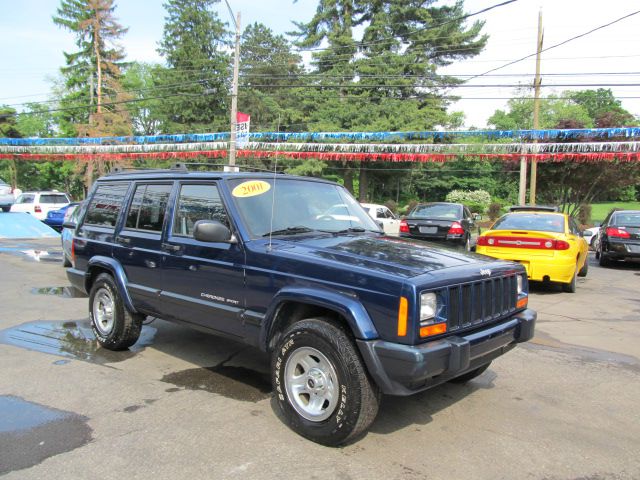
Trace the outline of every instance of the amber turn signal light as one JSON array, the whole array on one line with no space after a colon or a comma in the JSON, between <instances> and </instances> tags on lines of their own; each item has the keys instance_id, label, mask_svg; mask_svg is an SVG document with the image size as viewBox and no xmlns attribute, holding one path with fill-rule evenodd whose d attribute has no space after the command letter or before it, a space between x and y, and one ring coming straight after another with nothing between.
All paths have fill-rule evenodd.
<instances>
[{"instance_id":1,"label":"amber turn signal light","mask_svg":"<svg viewBox=\"0 0 640 480\"><path fill-rule=\"evenodd\" d=\"M406 297L400 297L400 300L398 312L397 335L400 337L407 335L408 311L408 301Z\"/></svg>"},{"instance_id":2,"label":"amber turn signal light","mask_svg":"<svg viewBox=\"0 0 640 480\"><path fill-rule=\"evenodd\" d=\"M517 308L523 308L527 306L528 304L528 297L524 297L524 298L519 299L516 304Z\"/></svg>"},{"instance_id":3,"label":"amber turn signal light","mask_svg":"<svg viewBox=\"0 0 640 480\"><path fill-rule=\"evenodd\" d=\"M440 323L432 325L423 327L420 328L420 336L425 337L437 335L444 333L446 333L447 329L447 323Z\"/></svg>"}]
</instances>

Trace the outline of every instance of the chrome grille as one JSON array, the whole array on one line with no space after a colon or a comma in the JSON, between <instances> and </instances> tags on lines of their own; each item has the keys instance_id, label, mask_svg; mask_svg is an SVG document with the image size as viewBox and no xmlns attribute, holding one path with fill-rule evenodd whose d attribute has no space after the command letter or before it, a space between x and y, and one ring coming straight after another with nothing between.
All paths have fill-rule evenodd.
<instances>
[{"instance_id":1,"label":"chrome grille","mask_svg":"<svg viewBox=\"0 0 640 480\"><path fill-rule=\"evenodd\" d=\"M517 285L515 275L510 275L456 285L448 287L439 293L444 302L446 311L444 316L448 319L448 332L455 331L499 319L512 313L516 310Z\"/></svg>"}]
</instances>

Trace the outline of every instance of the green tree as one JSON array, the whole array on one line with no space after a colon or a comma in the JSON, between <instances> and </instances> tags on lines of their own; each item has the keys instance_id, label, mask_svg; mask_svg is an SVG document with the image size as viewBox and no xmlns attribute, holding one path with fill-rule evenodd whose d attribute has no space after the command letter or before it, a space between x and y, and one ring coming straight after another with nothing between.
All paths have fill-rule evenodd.
<instances>
[{"instance_id":1,"label":"green tree","mask_svg":"<svg viewBox=\"0 0 640 480\"><path fill-rule=\"evenodd\" d=\"M290 87L300 83L300 76L303 72L301 56L292 52L292 44L283 36L274 34L271 29L259 23L254 23L244 30L241 41L239 110L251 114L253 127L257 130L305 130L303 111L298 107L303 89Z\"/></svg>"},{"instance_id":2,"label":"green tree","mask_svg":"<svg viewBox=\"0 0 640 480\"><path fill-rule=\"evenodd\" d=\"M437 74L437 69L460 59L477 55L486 44L487 36L481 34L483 22L475 22L469 27L465 25L463 2L459 1L451 5L435 6L435 0L378 0L374 2L361 0L320 0L316 13L309 22L298 24L299 46L318 48L314 53L314 81L320 88L309 94L301 104L308 116L311 129L364 130L420 130L460 122L459 113L451 117L446 112L448 101L442 93L444 88L456 83L455 79ZM369 196L368 187L376 188L375 176L368 180L368 166L364 163L359 175L359 198L365 201ZM358 39L355 32L362 32Z\"/></svg>"},{"instance_id":3,"label":"green tree","mask_svg":"<svg viewBox=\"0 0 640 480\"><path fill-rule=\"evenodd\" d=\"M20 113L17 117L16 125L22 136L27 137L37 137L44 138L54 136L55 132L55 119L52 113L49 111L51 107L49 103L28 103L24 112Z\"/></svg>"},{"instance_id":4,"label":"green tree","mask_svg":"<svg viewBox=\"0 0 640 480\"><path fill-rule=\"evenodd\" d=\"M135 101L127 104L127 108L132 122L133 130L136 135L154 135L160 133L163 129L161 112L162 98L164 90L158 89L158 80L162 75L165 68L161 65L138 62L132 62L126 67L122 80L123 87Z\"/></svg>"},{"instance_id":5,"label":"green tree","mask_svg":"<svg viewBox=\"0 0 640 480\"><path fill-rule=\"evenodd\" d=\"M583 107L594 121L596 127L601 128L606 128L624 126L637 125L637 122L633 115L623 108L620 100L616 99L610 89L600 88L596 90L587 90L570 93L570 98L577 104Z\"/></svg>"},{"instance_id":6,"label":"green tree","mask_svg":"<svg viewBox=\"0 0 640 480\"><path fill-rule=\"evenodd\" d=\"M127 111L122 103L129 99L123 93L120 83L121 69L125 55L123 49L115 43L128 31L118 23L114 15L115 8L114 0L62 0L53 21L57 25L70 31L74 34L78 51L71 53L65 52L66 64L61 70L65 80L66 91L60 102L60 107L64 108L59 115L62 133L73 135L77 134L93 136L130 134L131 130Z\"/></svg>"},{"instance_id":7,"label":"green tree","mask_svg":"<svg viewBox=\"0 0 640 480\"><path fill-rule=\"evenodd\" d=\"M166 97L160 104L166 133L180 131L208 130L225 127L228 123L227 97L228 99L230 56L224 51L229 35L225 25L211 8L220 0L169 0L163 5L167 11L162 38L158 51L165 59L169 68L161 71L158 80L158 86Z\"/></svg>"}]
</instances>

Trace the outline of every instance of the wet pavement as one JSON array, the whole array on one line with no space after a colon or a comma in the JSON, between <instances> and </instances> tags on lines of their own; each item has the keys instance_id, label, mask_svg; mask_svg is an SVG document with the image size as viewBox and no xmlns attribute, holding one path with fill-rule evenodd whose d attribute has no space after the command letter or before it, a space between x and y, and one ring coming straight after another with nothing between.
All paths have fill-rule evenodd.
<instances>
[{"instance_id":1,"label":"wet pavement","mask_svg":"<svg viewBox=\"0 0 640 480\"><path fill-rule=\"evenodd\" d=\"M546 286L534 286L529 304L540 313L535 339L493 362L484 374L465 385L448 384L407 398L384 397L378 416L367 436L345 448L331 449L315 445L292 433L275 413L269 377L269 358L255 349L160 320L144 326L143 339L126 352L111 352L98 348L87 319L87 300L70 293L61 263L35 260L23 251L56 252L59 242L0 241L0 293L0 474L9 479L84 478L173 480L177 477L235 479L326 478L351 479L413 479L640 480L640 460L637 454L640 435L640 275L640 265L603 269L592 258L588 278L579 279L578 291L571 295Z\"/></svg>"},{"instance_id":2,"label":"wet pavement","mask_svg":"<svg viewBox=\"0 0 640 480\"><path fill-rule=\"evenodd\" d=\"M103 365L125 361L152 343L156 332L155 327L143 326L140 338L137 343L127 350L123 351L112 351L100 348L91 328L89 320L84 321L39 321L26 323L0 331L0 344L6 344L30 350Z\"/></svg>"},{"instance_id":3,"label":"wet pavement","mask_svg":"<svg viewBox=\"0 0 640 480\"><path fill-rule=\"evenodd\" d=\"M28 468L38 464L49 457L71 451L89 443L92 437L92 430L87 424L87 418L71 412L63 411L27 401L19 397L7 395L0 395L0 474Z\"/></svg>"}]
</instances>

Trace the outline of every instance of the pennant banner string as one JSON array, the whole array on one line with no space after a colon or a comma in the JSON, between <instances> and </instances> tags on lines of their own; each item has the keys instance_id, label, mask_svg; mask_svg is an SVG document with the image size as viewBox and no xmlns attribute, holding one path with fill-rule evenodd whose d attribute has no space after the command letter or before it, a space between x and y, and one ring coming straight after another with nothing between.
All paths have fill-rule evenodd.
<instances>
[{"instance_id":1,"label":"pennant banner string","mask_svg":"<svg viewBox=\"0 0 640 480\"><path fill-rule=\"evenodd\" d=\"M251 132L248 139L255 141L287 141L291 140L308 141L346 140L351 141L419 140L439 141L457 137L483 137L488 139L519 138L535 140L594 138L640 138L640 127L619 127L617 128L517 130L503 130L431 131L381 132ZM100 137L58 138L0 138L0 145L27 146L66 145L104 145L127 144L184 143L218 142L229 140L229 132L213 133L172 134L164 135Z\"/></svg>"}]
</instances>

